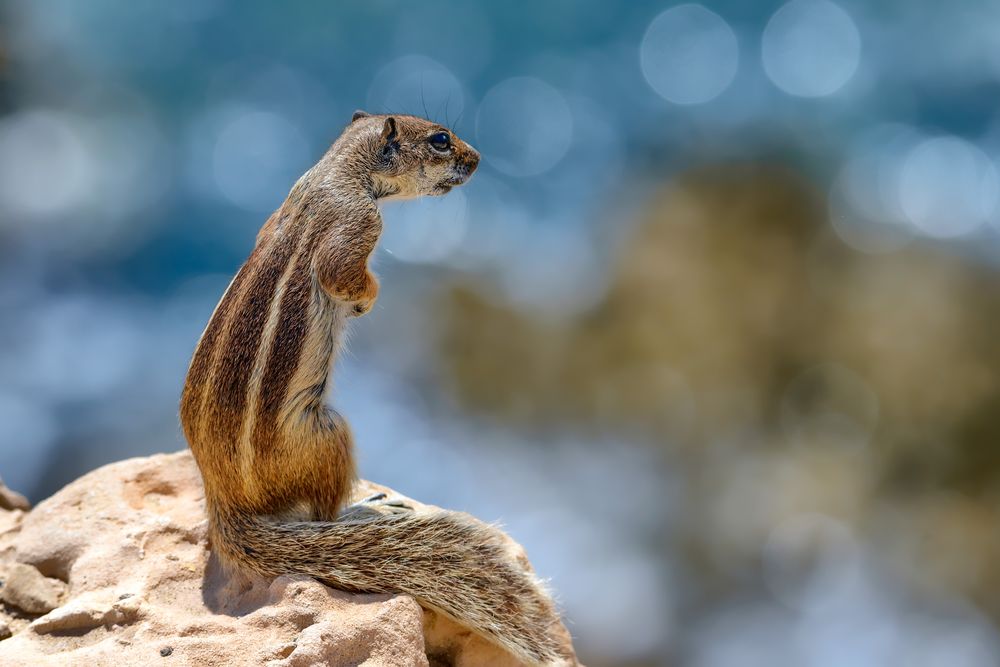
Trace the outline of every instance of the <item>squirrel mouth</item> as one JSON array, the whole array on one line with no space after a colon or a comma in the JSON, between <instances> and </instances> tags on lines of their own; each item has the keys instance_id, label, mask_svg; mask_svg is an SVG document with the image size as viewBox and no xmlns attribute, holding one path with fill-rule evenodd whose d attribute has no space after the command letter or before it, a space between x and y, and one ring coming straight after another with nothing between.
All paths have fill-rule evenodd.
<instances>
[{"instance_id":1,"label":"squirrel mouth","mask_svg":"<svg viewBox=\"0 0 1000 667\"><path fill-rule=\"evenodd\" d=\"M454 187L462 185L467 179L450 178L439 182L435 190L440 194L446 194Z\"/></svg>"},{"instance_id":2,"label":"squirrel mouth","mask_svg":"<svg viewBox=\"0 0 1000 667\"><path fill-rule=\"evenodd\" d=\"M471 174L469 173L458 172L452 174L447 178L443 179L439 184L439 187L447 187L449 188L462 185L469 180Z\"/></svg>"},{"instance_id":3,"label":"squirrel mouth","mask_svg":"<svg viewBox=\"0 0 1000 667\"><path fill-rule=\"evenodd\" d=\"M447 178L442 179L438 184L436 188L436 194L444 194L448 192L454 187L462 185L468 181L471 175L472 170L459 165L457 168L453 168Z\"/></svg>"},{"instance_id":4,"label":"squirrel mouth","mask_svg":"<svg viewBox=\"0 0 1000 667\"><path fill-rule=\"evenodd\" d=\"M469 180L476 167L461 163L452 166L448 178L442 180L440 185L451 187L462 185Z\"/></svg>"}]
</instances>

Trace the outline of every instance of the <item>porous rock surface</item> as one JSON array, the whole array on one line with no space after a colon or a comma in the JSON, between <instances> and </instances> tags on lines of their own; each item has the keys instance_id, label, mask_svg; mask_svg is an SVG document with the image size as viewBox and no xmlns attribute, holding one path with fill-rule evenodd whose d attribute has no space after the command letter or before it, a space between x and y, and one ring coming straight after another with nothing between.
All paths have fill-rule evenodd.
<instances>
[{"instance_id":1,"label":"porous rock surface","mask_svg":"<svg viewBox=\"0 0 1000 667\"><path fill-rule=\"evenodd\" d=\"M192 457L186 452L126 460L92 471L31 510L23 498L0 485L0 664L7 666L133 665L192 666L266 665L270 667L319 666L518 665L513 658L449 620L422 609L406 595L354 595L335 590L306 577L285 576L272 580L225 572L209 554L201 479ZM360 498L386 489L364 482L356 492ZM426 507L408 500L417 512Z\"/></svg>"}]
</instances>

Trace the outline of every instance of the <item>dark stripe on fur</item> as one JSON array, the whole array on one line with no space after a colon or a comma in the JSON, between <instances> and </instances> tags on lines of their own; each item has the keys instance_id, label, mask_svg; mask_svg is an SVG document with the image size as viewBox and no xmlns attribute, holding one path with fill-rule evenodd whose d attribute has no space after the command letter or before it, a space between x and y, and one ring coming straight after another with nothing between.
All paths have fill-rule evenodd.
<instances>
[{"instance_id":1,"label":"dark stripe on fur","mask_svg":"<svg viewBox=\"0 0 1000 667\"><path fill-rule=\"evenodd\" d=\"M181 403L181 421L184 426L191 429L196 428L199 422L204 393L212 362L219 341L241 290L250 272L245 262L232 281L205 330L195 352L187 377ZM191 441L198 434L186 433L187 438Z\"/></svg>"},{"instance_id":2,"label":"dark stripe on fur","mask_svg":"<svg viewBox=\"0 0 1000 667\"><path fill-rule=\"evenodd\" d=\"M309 308L312 284L309 254L303 251L299 256L286 285L280 305L280 318L267 355L266 365L257 399L256 421L251 442L258 453L266 451L277 436L277 414L287 398L289 384L298 366L309 327Z\"/></svg>"},{"instance_id":3,"label":"dark stripe on fur","mask_svg":"<svg viewBox=\"0 0 1000 667\"><path fill-rule=\"evenodd\" d=\"M252 279L240 302L237 310L229 320L228 340L218 361L212 391L214 402L212 406L212 439L216 442L236 442L239 436L249 391L249 381L260 347L263 333L274 299L278 283L293 255L301 229L299 224L290 230L286 228L288 233L256 248L247 262L251 269Z\"/></svg>"}]
</instances>

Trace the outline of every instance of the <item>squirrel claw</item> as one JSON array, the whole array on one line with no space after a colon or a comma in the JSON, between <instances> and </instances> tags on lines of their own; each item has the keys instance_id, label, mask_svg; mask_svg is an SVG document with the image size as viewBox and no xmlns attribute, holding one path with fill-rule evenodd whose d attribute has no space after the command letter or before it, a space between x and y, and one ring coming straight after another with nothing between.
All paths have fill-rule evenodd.
<instances>
[{"instance_id":1,"label":"squirrel claw","mask_svg":"<svg viewBox=\"0 0 1000 667\"><path fill-rule=\"evenodd\" d=\"M364 301L359 301L351 304L351 310L350 315L353 317L359 317L368 313L372 308L374 301L372 300L366 300Z\"/></svg>"},{"instance_id":2,"label":"squirrel claw","mask_svg":"<svg viewBox=\"0 0 1000 667\"><path fill-rule=\"evenodd\" d=\"M377 493L352 504L345 508L339 516L337 520L371 520L385 515L402 514L414 511L412 507L400 498L388 498L385 493Z\"/></svg>"}]
</instances>

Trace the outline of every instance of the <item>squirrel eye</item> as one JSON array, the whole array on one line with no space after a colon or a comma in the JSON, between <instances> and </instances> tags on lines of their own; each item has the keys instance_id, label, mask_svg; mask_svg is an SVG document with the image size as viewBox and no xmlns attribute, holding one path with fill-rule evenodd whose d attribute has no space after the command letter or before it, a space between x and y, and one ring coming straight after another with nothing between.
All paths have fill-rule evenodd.
<instances>
[{"instance_id":1,"label":"squirrel eye","mask_svg":"<svg viewBox=\"0 0 1000 667\"><path fill-rule=\"evenodd\" d=\"M450 135L446 132L440 132L433 135L429 138L429 142L433 148L443 151L448 150L451 145Z\"/></svg>"}]
</instances>

